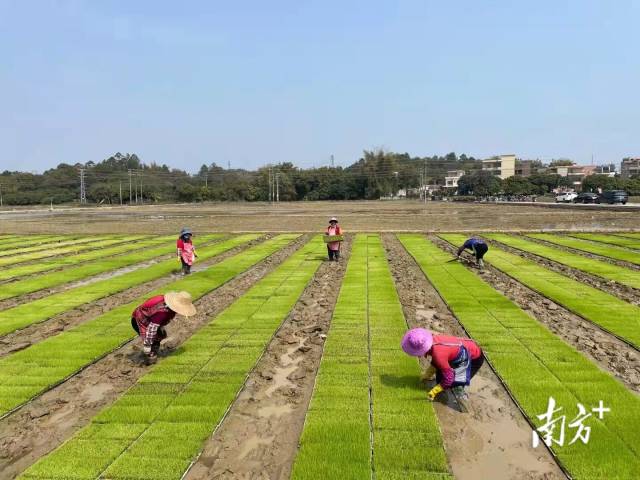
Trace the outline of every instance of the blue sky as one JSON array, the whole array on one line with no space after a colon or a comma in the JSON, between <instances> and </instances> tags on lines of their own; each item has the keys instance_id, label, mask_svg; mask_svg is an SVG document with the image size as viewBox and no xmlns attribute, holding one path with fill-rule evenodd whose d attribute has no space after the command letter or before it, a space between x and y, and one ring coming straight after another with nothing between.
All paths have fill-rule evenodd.
<instances>
[{"instance_id":1,"label":"blue sky","mask_svg":"<svg viewBox=\"0 0 640 480\"><path fill-rule=\"evenodd\" d=\"M480 157L510 152L524 158L570 157L581 163L619 161L624 156L640 156L640 1L632 1L398 1L253 1L220 2L0 0L0 169L42 170L64 162L98 161L117 151L138 153L145 162L155 161L195 172L203 162L249 168L288 160L305 167L327 164L332 153L338 164L346 165L358 159L363 149L380 147L421 156L455 151Z\"/></svg>"}]
</instances>

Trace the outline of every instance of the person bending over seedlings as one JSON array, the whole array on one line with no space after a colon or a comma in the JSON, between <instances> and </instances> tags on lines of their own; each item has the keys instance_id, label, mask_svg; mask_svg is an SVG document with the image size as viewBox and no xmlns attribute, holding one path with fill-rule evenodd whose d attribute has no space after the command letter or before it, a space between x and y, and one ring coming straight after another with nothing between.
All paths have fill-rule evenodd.
<instances>
[{"instance_id":1,"label":"person bending over seedlings","mask_svg":"<svg viewBox=\"0 0 640 480\"><path fill-rule=\"evenodd\" d=\"M404 352L412 356L427 358L431 355L431 362L428 368L421 374L421 379L425 381L433 379L434 375L437 383L427 394L427 398L433 401L438 394L445 390L452 388L459 388L464 394L464 387L469 385L472 378L478 371L484 362L482 350L474 340L459 337L436 334L428 330L420 328L415 328L408 331L404 336L401 342L401 346Z\"/></svg>"},{"instance_id":2,"label":"person bending over seedlings","mask_svg":"<svg viewBox=\"0 0 640 480\"><path fill-rule=\"evenodd\" d=\"M338 261L340 256L341 241L336 241L327 243L328 257L330 261ZM329 221L329 225L326 230L326 236L338 236L342 235L342 232L336 217L332 217Z\"/></svg>"},{"instance_id":3,"label":"person bending over seedlings","mask_svg":"<svg viewBox=\"0 0 640 480\"><path fill-rule=\"evenodd\" d=\"M483 259L488 250L488 246L483 240L473 237L465 241L465 242L462 246L458 248L457 257L459 258L462 252L467 249L472 251L476 259L479 268L484 268L484 264Z\"/></svg>"},{"instance_id":4,"label":"person bending over seedlings","mask_svg":"<svg viewBox=\"0 0 640 480\"><path fill-rule=\"evenodd\" d=\"M177 243L177 255L181 262L183 275L187 275L191 273L191 267L197 255L195 248L192 241L192 233L190 229L185 227L181 231Z\"/></svg>"},{"instance_id":5,"label":"person bending over seedlings","mask_svg":"<svg viewBox=\"0 0 640 480\"><path fill-rule=\"evenodd\" d=\"M196 309L192 302L191 295L185 291L168 293L152 297L136 308L132 313L131 324L133 328L142 340L146 364L155 363L160 349L161 341L167 338L165 327L178 314L188 317L195 315Z\"/></svg>"}]
</instances>

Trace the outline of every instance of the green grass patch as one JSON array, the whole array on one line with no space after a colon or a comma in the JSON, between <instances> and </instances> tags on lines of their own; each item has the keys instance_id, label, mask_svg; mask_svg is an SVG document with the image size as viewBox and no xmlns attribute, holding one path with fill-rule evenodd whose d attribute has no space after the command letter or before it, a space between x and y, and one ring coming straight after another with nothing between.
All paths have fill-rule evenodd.
<instances>
[{"instance_id":1,"label":"green grass patch","mask_svg":"<svg viewBox=\"0 0 640 480\"><path fill-rule=\"evenodd\" d=\"M528 234L527 236L555 244L575 249L581 251L613 259L624 261L638 265L640 265L640 252L635 252L631 250L613 245L610 245L594 242L571 236L566 236L542 233L538 234Z\"/></svg>"},{"instance_id":2,"label":"green grass patch","mask_svg":"<svg viewBox=\"0 0 640 480\"><path fill-rule=\"evenodd\" d=\"M620 283L635 288L640 289L640 272L627 268L621 267L605 261L600 261L595 259L572 253L539 243L530 241L522 238L504 234L488 234L484 236L502 243L509 246L556 262L587 273Z\"/></svg>"},{"instance_id":3,"label":"green grass patch","mask_svg":"<svg viewBox=\"0 0 640 480\"><path fill-rule=\"evenodd\" d=\"M581 442L554 448L555 452L574 478L601 478L636 479L640 463L640 419L637 414L640 409L640 399L612 376L602 370L535 320L461 264L448 261L454 258L420 235L398 235L398 237L469 333L483 348L485 354L529 418L537 425L542 425L536 416L546 412L548 396L553 396L566 415L569 423L577 413L577 402L581 403L589 410L601 400L612 410L601 421L591 416L586 424L591 427L591 437L587 445ZM496 307L482 305L484 300L493 300ZM488 255L493 260L497 250L493 247ZM460 239L456 236L445 236L458 244ZM567 435L573 436L575 430L568 430Z\"/></svg>"},{"instance_id":4,"label":"green grass patch","mask_svg":"<svg viewBox=\"0 0 640 480\"><path fill-rule=\"evenodd\" d=\"M204 441L211 434L242 387L247 374L258 360L281 322L285 319L322 261L316 253L324 247L319 235L291 256L271 273L251 288L247 296L241 298L221 313L216 319L232 319L234 328L222 327L222 335L240 342L245 334L255 339L260 331L262 335L262 347L244 355L228 352L223 345L216 350L203 347L209 335L218 338L217 320L203 328L184 344L175 356L191 354L200 360L194 369L189 369L189 379L164 386L154 382L144 382L148 377L159 376L167 370L167 377L176 374L175 366L167 361L161 361L133 387L114 404L104 410L84 429L59 448L28 469L20 478L37 478L38 472L55 472L47 477L52 480L64 480L71 471L67 466L68 451L77 451L88 436L97 445L110 445L116 435L121 453L115 458L108 447L99 455L91 457L96 469L92 470L96 477L118 480L133 479L158 479L175 480L180 478L201 449ZM217 363L224 371L225 365L236 365L241 356L247 357L244 370L233 383L222 383L211 381L202 373L207 366ZM251 310L244 309L245 298L257 293L266 298ZM267 315L276 319L269 329L260 327L261 321L254 321L256 315ZM287 295L279 295L281 287L288 291ZM289 288L294 277L296 289ZM142 433L133 438L133 431ZM105 426L118 426L101 430ZM281 301L272 301L277 296ZM126 428L135 425L130 431Z\"/></svg>"},{"instance_id":5,"label":"green grass patch","mask_svg":"<svg viewBox=\"0 0 640 480\"><path fill-rule=\"evenodd\" d=\"M495 267L527 286L604 329L626 340L638 348L640 344L640 308L605 292L550 270L539 265L534 262L504 251L494 245L484 259ZM440 236L455 245L464 239L462 235L450 234Z\"/></svg>"}]
</instances>

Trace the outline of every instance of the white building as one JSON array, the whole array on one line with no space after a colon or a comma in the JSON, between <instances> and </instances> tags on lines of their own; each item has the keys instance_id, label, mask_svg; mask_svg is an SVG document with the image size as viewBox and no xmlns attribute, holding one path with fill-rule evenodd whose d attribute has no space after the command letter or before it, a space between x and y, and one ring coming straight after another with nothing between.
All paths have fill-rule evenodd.
<instances>
[{"instance_id":1,"label":"white building","mask_svg":"<svg viewBox=\"0 0 640 480\"><path fill-rule=\"evenodd\" d=\"M457 189L458 185L458 182L461 177L465 175L465 170L453 170L447 172L447 176L445 176L445 185L443 185L447 188L453 188Z\"/></svg>"},{"instance_id":2,"label":"white building","mask_svg":"<svg viewBox=\"0 0 640 480\"><path fill-rule=\"evenodd\" d=\"M491 172L495 176L497 176L502 179L506 179L515 175L515 166L516 154L509 154L507 155L499 155L488 159L482 160L482 170Z\"/></svg>"}]
</instances>

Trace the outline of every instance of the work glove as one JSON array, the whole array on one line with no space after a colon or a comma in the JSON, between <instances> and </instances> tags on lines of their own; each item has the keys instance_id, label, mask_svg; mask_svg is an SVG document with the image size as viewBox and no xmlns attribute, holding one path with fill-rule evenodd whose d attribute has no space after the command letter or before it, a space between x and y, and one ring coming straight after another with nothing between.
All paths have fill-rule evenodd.
<instances>
[{"instance_id":1,"label":"work glove","mask_svg":"<svg viewBox=\"0 0 640 480\"><path fill-rule=\"evenodd\" d=\"M420 378L420 380L424 382L427 381L434 379L436 372L435 366L434 368L433 365L429 365L427 368L422 371Z\"/></svg>"},{"instance_id":2,"label":"work glove","mask_svg":"<svg viewBox=\"0 0 640 480\"><path fill-rule=\"evenodd\" d=\"M434 401L436 396L441 392L443 391L442 385L438 384L432 388L427 394L427 396L428 400L433 401Z\"/></svg>"}]
</instances>

